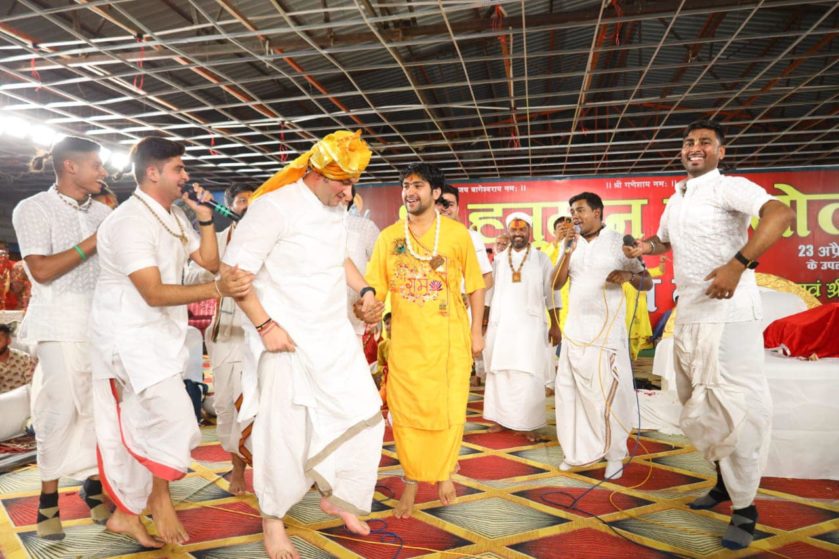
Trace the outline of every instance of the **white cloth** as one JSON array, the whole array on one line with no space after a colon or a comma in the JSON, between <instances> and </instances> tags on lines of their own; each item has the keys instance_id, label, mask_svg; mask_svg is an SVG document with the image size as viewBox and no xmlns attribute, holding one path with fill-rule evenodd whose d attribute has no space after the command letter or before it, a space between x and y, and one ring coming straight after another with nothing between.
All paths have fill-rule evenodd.
<instances>
[{"instance_id":1,"label":"white cloth","mask_svg":"<svg viewBox=\"0 0 839 559\"><path fill-rule=\"evenodd\" d=\"M679 311L676 318L676 324L749 321L762 318L760 300L753 270L745 270L732 297L728 299L711 299L704 293L711 281L703 280L711 271L731 260L748 241L748 228L751 218L758 216L763 205L773 199L763 188L745 178L723 176L716 169L701 176L676 183L676 193L670 199L660 220L658 236L662 241L671 243L674 256L674 273L679 292Z\"/></svg>"},{"instance_id":2,"label":"white cloth","mask_svg":"<svg viewBox=\"0 0 839 559\"><path fill-rule=\"evenodd\" d=\"M621 285L605 283L606 278L614 269L640 273L644 268L639 260L626 258L622 251L622 235L609 228L603 228L597 236L590 242L580 237L569 261L569 275L568 316L565 324L564 337L580 343L588 343L612 349L626 349L627 343L625 299Z\"/></svg>"},{"instance_id":3,"label":"white cloth","mask_svg":"<svg viewBox=\"0 0 839 559\"><path fill-rule=\"evenodd\" d=\"M26 424L31 415L30 410L31 405L30 400L31 388L31 384L25 384L14 389L0 394L0 409L2 409L2 415L0 415L0 442L22 435L25 431Z\"/></svg>"},{"instance_id":4,"label":"white cloth","mask_svg":"<svg viewBox=\"0 0 839 559\"><path fill-rule=\"evenodd\" d=\"M367 264L372 256L375 243L380 231L373 221L350 212L346 216L345 224L347 232L347 252L349 257L363 277L365 275ZM347 314L356 334L361 335L365 332L366 324L355 316L351 306L359 299L357 291L347 286Z\"/></svg>"},{"instance_id":5,"label":"white cloth","mask_svg":"<svg viewBox=\"0 0 839 559\"><path fill-rule=\"evenodd\" d=\"M126 371L118 359L109 363L94 359L94 367L109 370L111 378L100 377L93 381L92 405L95 411L95 430L100 458L100 474L105 490L118 508L127 513L138 515L146 508L154 477L171 481L179 480L187 473L191 460L191 450L200 444L201 436L191 403L179 375L173 375L160 381L138 393L133 390Z\"/></svg>"},{"instance_id":6,"label":"white cloth","mask_svg":"<svg viewBox=\"0 0 839 559\"><path fill-rule=\"evenodd\" d=\"M294 353L268 354L252 324L245 326L247 345L242 382L244 398L239 414L240 423L256 417L252 436L255 478L274 472L274 464L284 464L283 476L257 490L263 512L279 517L309 488L305 481L314 479L322 491L337 491L342 479L350 477L374 485L381 439L381 402L362 351L346 313L346 248L345 209L324 206L302 180L258 198L249 208L225 254L224 261L256 274L253 286L266 312L287 331L297 347ZM365 489L363 503L339 495L336 505L350 505L361 511L369 510L370 502ZM335 465L336 452L356 466L351 470ZM290 479L292 463L301 475ZM372 452L367 438L378 439ZM284 457L288 448L296 449L293 457Z\"/></svg>"},{"instance_id":7,"label":"white cloth","mask_svg":"<svg viewBox=\"0 0 839 559\"><path fill-rule=\"evenodd\" d=\"M192 326L188 326L185 339L185 343L188 353L188 357L182 375L182 379L192 381L198 383L204 383L203 364L203 339L200 330Z\"/></svg>"},{"instance_id":8,"label":"white cloth","mask_svg":"<svg viewBox=\"0 0 839 559\"><path fill-rule=\"evenodd\" d=\"M489 259L483 239L480 233L471 229L467 229L474 245L481 275L483 275L492 272L492 264Z\"/></svg>"},{"instance_id":9,"label":"white cloth","mask_svg":"<svg viewBox=\"0 0 839 559\"><path fill-rule=\"evenodd\" d=\"M753 503L768 454L771 425L771 397L763 370L764 354L759 320L745 322L732 322L722 326L710 325L722 330L716 334L708 334L700 327L709 325L678 325L674 331L674 363L676 371L676 385L680 401L685 404L694 398L682 411L680 423L684 431L686 417L701 419L708 429L694 432L686 431L692 439L696 438L697 447L709 448L714 454L705 454L711 459L718 459L724 481L734 508L743 508ZM714 397L708 398L708 387L703 385L709 367L719 373L711 391ZM707 348L710 343L717 340L716 347ZM680 299L679 312L684 310ZM691 352L698 347L698 353Z\"/></svg>"},{"instance_id":10,"label":"white cloth","mask_svg":"<svg viewBox=\"0 0 839 559\"><path fill-rule=\"evenodd\" d=\"M186 305L159 307L149 307L128 276L143 268L158 267L163 285L183 283L188 256L199 249L200 243L198 236L180 208L174 205L169 213L151 197L137 188L132 196L117 208L102 224L97 235L101 270L94 297L92 316L92 345L106 363L117 354L126 369L133 389L138 392L174 374L182 375L188 355L185 340L188 322ZM177 233L183 230L188 240L187 246L165 229L161 222L171 231ZM108 378L97 375L108 374L107 369L100 369L94 378ZM147 208L137 196L147 203Z\"/></svg>"},{"instance_id":11,"label":"white cloth","mask_svg":"<svg viewBox=\"0 0 839 559\"><path fill-rule=\"evenodd\" d=\"M302 369L296 353L264 353L259 366L260 401L250 440L253 458L254 489L263 515L280 518L307 493L313 484L337 506L345 511L359 515L369 515L376 483L385 423L378 409L370 416L350 426L329 430L342 433L326 444L323 435L332 419L328 414L329 410L320 408L302 394L298 383L309 374ZM366 384L358 375L352 375L359 386ZM357 358L351 370L360 371ZM366 378L372 383L368 370Z\"/></svg>"},{"instance_id":12,"label":"white cloth","mask_svg":"<svg viewBox=\"0 0 839 559\"><path fill-rule=\"evenodd\" d=\"M88 319L92 296L99 272L99 259L96 254L91 254L85 262L47 284L41 284L34 280L26 267L32 286L31 300L17 336L27 342L50 341L67 341L80 342L88 340ZM14 208L12 220L22 256L39 255L48 256L70 249L94 233L111 211L106 205L92 200L79 206L75 200L59 193L53 184L50 189L23 200Z\"/></svg>"},{"instance_id":13,"label":"white cloth","mask_svg":"<svg viewBox=\"0 0 839 559\"><path fill-rule=\"evenodd\" d=\"M81 480L96 474L96 442L91 395L91 375L90 346L85 342L40 342L35 349L39 362L33 383L39 386L33 397L32 414L37 446L37 461L42 481L50 481L65 477Z\"/></svg>"},{"instance_id":14,"label":"white cloth","mask_svg":"<svg viewBox=\"0 0 839 559\"><path fill-rule=\"evenodd\" d=\"M536 376L528 372L509 370L495 370L486 374L485 385L483 417L488 420L496 422L506 428L519 431L532 431L546 426L545 393L545 383L542 377Z\"/></svg>"},{"instance_id":15,"label":"white cloth","mask_svg":"<svg viewBox=\"0 0 839 559\"><path fill-rule=\"evenodd\" d=\"M590 243L580 236L569 262L569 282L568 314L558 363L555 396L557 433L567 464L576 466L592 463L604 457L608 460L620 460L626 455L626 437L638 422L627 339L625 299L621 285L606 284L606 277L615 269L640 273L644 268L637 259L628 259L623 255L621 234L604 227Z\"/></svg>"},{"instance_id":16,"label":"white cloth","mask_svg":"<svg viewBox=\"0 0 839 559\"><path fill-rule=\"evenodd\" d=\"M553 350L549 343L545 310L561 306L561 298L558 291L552 292L552 266L548 256L532 247L526 261L521 264L527 250L516 251L511 247L496 256L493 266L494 286L486 302L490 309L483 360L486 373L486 385L483 416L509 429L528 431L543 427L546 421L545 408L545 385L553 381ZM513 282L509 259L511 254L513 267L521 272L521 282Z\"/></svg>"},{"instance_id":17,"label":"white cloth","mask_svg":"<svg viewBox=\"0 0 839 559\"><path fill-rule=\"evenodd\" d=\"M237 400L242 394L242 369L243 365L241 361L226 361L213 367L213 407L216 414L216 430L218 439L223 449L230 453L240 454L240 444L244 426L238 422L238 411L235 404Z\"/></svg>"},{"instance_id":18,"label":"white cloth","mask_svg":"<svg viewBox=\"0 0 839 559\"><path fill-rule=\"evenodd\" d=\"M485 369L489 373L508 370L526 372L539 378L544 386L553 379L552 360L553 352L548 341L548 329L546 309L562 307L559 291L552 291L552 266L548 256L532 247L526 261L521 266L526 250L516 251L509 248L496 256L493 267L494 286L486 304L490 307L486 337L486 345L483 355ZM521 282L513 282L509 259L510 250L512 250L512 266L521 273Z\"/></svg>"},{"instance_id":19,"label":"white cloth","mask_svg":"<svg viewBox=\"0 0 839 559\"><path fill-rule=\"evenodd\" d=\"M637 409L632 381L631 365L627 347L619 350L589 345L576 345L565 338L561 347L555 391L555 403L557 434L566 463L573 466L587 465L603 458L612 461L623 459L627 452L626 440L633 427L638 424ZM574 318L569 314L569 323Z\"/></svg>"}]
</instances>

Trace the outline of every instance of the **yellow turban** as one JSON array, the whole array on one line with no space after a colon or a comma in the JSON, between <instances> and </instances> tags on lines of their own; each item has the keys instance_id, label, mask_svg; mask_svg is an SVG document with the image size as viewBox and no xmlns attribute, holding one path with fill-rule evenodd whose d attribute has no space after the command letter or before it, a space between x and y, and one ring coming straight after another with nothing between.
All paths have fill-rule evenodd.
<instances>
[{"instance_id":1,"label":"yellow turban","mask_svg":"<svg viewBox=\"0 0 839 559\"><path fill-rule=\"evenodd\" d=\"M328 179L340 181L350 179L358 179L369 163L372 154L366 142L361 139L361 131L352 132L341 130L328 135L314 145L309 151L302 154L271 177L254 192L251 201L262 195L293 183L303 177L309 166Z\"/></svg>"}]
</instances>

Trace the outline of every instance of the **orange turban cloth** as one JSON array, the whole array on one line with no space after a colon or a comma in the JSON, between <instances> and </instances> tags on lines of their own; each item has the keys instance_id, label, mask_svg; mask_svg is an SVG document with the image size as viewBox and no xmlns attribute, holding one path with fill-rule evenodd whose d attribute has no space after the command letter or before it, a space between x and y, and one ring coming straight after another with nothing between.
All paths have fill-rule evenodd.
<instances>
[{"instance_id":1,"label":"orange turban cloth","mask_svg":"<svg viewBox=\"0 0 839 559\"><path fill-rule=\"evenodd\" d=\"M256 190L251 198L251 202L262 195L293 183L303 177L309 167L329 179L340 181L350 179L357 180L369 163L372 154L366 142L361 139L361 131L352 132L341 130L328 135L316 143L309 151L302 154L271 177Z\"/></svg>"}]
</instances>

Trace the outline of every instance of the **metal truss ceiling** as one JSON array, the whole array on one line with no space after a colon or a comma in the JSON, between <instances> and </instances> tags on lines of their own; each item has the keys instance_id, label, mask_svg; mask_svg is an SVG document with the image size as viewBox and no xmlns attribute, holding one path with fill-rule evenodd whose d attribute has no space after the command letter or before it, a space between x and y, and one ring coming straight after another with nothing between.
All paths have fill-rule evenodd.
<instances>
[{"instance_id":1,"label":"metal truss ceiling","mask_svg":"<svg viewBox=\"0 0 839 559\"><path fill-rule=\"evenodd\" d=\"M165 135L186 143L192 175L218 187L241 180L257 184L319 137L339 128L360 129L376 154L365 178L366 182L392 182L403 164L420 159L441 165L450 179L638 173L679 170L678 152L683 125L698 117L722 119L730 135L726 164L741 169L839 164L839 70L836 41L839 5L836 1L748 0L602 0L542 0L487 2L452 0L6 0L0 13L0 109L66 133L86 134L113 149L148 135ZM0 170L8 188L24 191L43 188L43 178L23 174L24 149L0 137Z\"/></svg>"}]
</instances>

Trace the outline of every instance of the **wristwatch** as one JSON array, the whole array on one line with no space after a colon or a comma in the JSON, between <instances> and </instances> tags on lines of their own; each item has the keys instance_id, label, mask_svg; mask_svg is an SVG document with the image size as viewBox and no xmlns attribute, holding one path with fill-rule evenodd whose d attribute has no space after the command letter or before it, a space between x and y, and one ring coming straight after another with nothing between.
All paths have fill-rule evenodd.
<instances>
[{"instance_id":1,"label":"wristwatch","mask_svg":"<svg viewBox=\"0 0 839 559\"><path fill-rule=\"evenodd\" d=\"M750 269L752 270L756 268L759 264L759 262L754 260L750 260L743 255L739 250L734 256L735 260L742 264L746 269Z\"/></svg>"},{"instance_id":2,"label":"wristwatch","mask_svg":"<svg viewBox=\"0 0 839 559\"><path fill-rule=\"evenodd\" d=\"M371 286L366 286L359 291L359 298L363 298L365 294L369 291L373 293L374 297L376 294L376 290Z\"/></svg>"}]
</instances>

